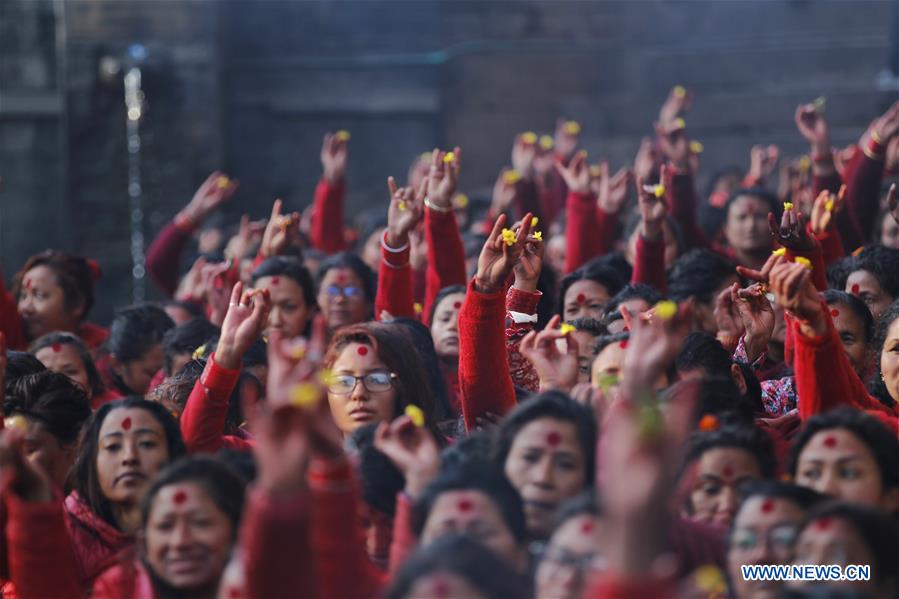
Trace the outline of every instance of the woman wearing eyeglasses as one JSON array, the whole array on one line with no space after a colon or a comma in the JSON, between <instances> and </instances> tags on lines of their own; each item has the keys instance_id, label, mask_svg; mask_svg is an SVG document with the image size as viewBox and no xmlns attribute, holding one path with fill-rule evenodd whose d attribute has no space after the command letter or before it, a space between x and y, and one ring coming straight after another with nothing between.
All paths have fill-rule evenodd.
<instances>
[{"instance_id":1,"label":"woman wearing eyeglasses","mask_svg":"<svg viewBox=\"0 0 899 599\"><path fill-rule=\"evenodd\" d=\"M371 318L375 293L375 276L363 261L354 254L342 253L328 257L319 268L317 279L317 303L331 333L340 327L363 322Z\"/></svg>"}]
</instances>

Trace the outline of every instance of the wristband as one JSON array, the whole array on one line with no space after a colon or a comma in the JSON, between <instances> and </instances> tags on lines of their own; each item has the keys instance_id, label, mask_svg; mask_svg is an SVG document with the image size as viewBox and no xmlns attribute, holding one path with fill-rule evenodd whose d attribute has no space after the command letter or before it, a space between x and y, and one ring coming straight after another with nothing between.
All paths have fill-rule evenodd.
<instances>
[{"instance_id":1,"label":"wristband","mask_svg":"<svg viewBox=\"0 0 899 599\"><path fill-rule=\"evenodd\" d=\"M883 160L883 155L884 149L882 144L876 140L872 134L868 142L862 150L867 157L873 160L878 161Z\"/></svg>"},{"instance_id":2,"label":"wristband","mask_svg":"<svg viewBox=\"0 0 899 599\"><path fill-rule=\"evenodd\" d=\"M884 140L883 139L876 131L872 129L869 134L871 139L876 143L879 145L883 145L884 144Z\"/></svg>"},{"instance_id":3,"label":"wristband","mask_svg":"<svg viewBox=\"0 0 899 599\"><path fill-rule=\"evenodd\" d=\"M452 206L446 207L442 207L438 206L431 202L429 198L425 196L424 202L425 206L431 210L438 212L443 213L451 212L453 210Z\"/></svg>"},{"instance_id":4,"label":"wristband","mask_svg":"<svg viewBox=\"0 0 899 599\"><path fill-rule=\"evenodd\" d=\"M811 156L812 161L819 164L828 162L832 161L833 157L832 153L823 153L819 154L813 153Z\"/></svg>"}]
</instances>

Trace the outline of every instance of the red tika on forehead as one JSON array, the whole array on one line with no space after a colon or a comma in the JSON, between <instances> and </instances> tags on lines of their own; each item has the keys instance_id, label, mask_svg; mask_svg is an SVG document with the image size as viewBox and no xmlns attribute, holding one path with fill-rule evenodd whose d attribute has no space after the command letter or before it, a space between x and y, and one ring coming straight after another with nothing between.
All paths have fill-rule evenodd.
<instances>
[{"instance_id":1,"label":"red tika on forehead","mask_svg":"<svg viewBox=\"0 0 899 599\"><path fill-rule=\"evenodd\" d=\"M576 296L576 302L579 303L583 303L587 300L585 294L581 293Z\"/></svg>"},{"instance_id":2,"label":"red tika on forehead","mask_svg":"<svg viewBox=\"0 0 899 599\"><path fill-rule=\"evenodd\" d=\"M58 353L60 352L62 348L61 344L57 343L51 344L51 348L54 353Z\"/></svg>"},{"instance_id":3,"label":"red tika on forehead","mask_svg":"<svg viewBox=\"0 0 899 599\"><path fill-rule=\"evenodd\" d=\"M130 417L126 417L122 422L121 424L122 428L126 431L130 430L132 425L132 421Z\"/></svg>"},{"instance_id":4,"label":"red tika on forehead","mask_svg":"<svg viewBox=\"0 0 899 599\"><path fill-rule=\"evenodd\" d=\"M448 584L445 580L438 580L433 583L431 590L431 595L436 599L443 599L449 596L450 592L450 588Z\"/></svg>"},{"instance_id":5,"label":"red tika on forehead","mask_svg":"<svg viewBox=\"0 0 899 599\"><path fill-rule=\"evenodd\" d=\"M357 354L361 356L366 356L369 350L368 347L364 346L361 346L357 348Z\"/></svg>"},{"instance_id":6,"label":"red tika on forehead","mask_svg":"<svg viewBox=\"0 0 899 599\"><path fill-rule=\"evenodd\" d=\"M730 465L726 465L722 470L722 472L723 476L728 477L728 478L733 476L733 469Z\"/></svg>"},{"instance_id":7,"label":"red tika on forehead","mask_svg":"<svg viewBox=\"0 0 899 599\"><path fill-rule=\"evenodd\" d=\"M463 303L458 301L453 304L454 309L460 309Z\"/></svg>"},{"instance_id":8,"label":"red tika on forehead","mask_svg":"<svg viewBox=\"0 0 899 599\"><path fill-rule=\"evenodd\" d=\"M594 529L594 521L588 520L581 524L580 530L582 534L586 535L591 533Z\"/></svg>"},{"instance_id":9,"label":"red tika on forehead","mask_svg":"<svg viewBox=\"0 0 899 599\"><path fill-rule=\"evenodd\" d=\"M832 522L830 517L825 516L817 519L814 523L815 528L822 530L825 530L829 528Z\"/></svg>"},{"instance_id":10,"label":"red tika on forehead","mask_svg":"<svg viewBox=\"0 0 899 599\"><path fill-rule=\"evenodd\" d=\"M173 498L173 502L177 505L184 503L187 499L187 494L184 490L179 490L174 494Z\"/></svg>"},{"instance_id":11,"label":"red tika on forehead","mask_svg":"<svg viewBox=\"0 0 899 599\"><path fill-rule=\"evenodd\" d=\"M460 512L469 512L474 508L474 504L469 499L463 499L458 502L457 507Z\"/></svg>"},{"instance_id":12,"label":"red tika on forehead","mask_svg":"<svg viewBox=\"0 0 899 599\"><path fill-rule=\"evenodd\" d=\"M823 444L825 447L832 448L836 446L837 444L837 440L834 436L829 436L825 438L824 437Z\"/></svg>"},{"instance_id":13,"label":"red tika on forehead","mask_svg":"<svg viewBox=\"0 0 899 599\"><path fill-rule=\"evenodd\" d=\"M860 288L859 284L853 284L851 287L851 293L854 295L858 295L860 292Z\"/></svg>"},{"instance_id":14,"label":"red tika on forehead","mask_svg":"<svg viewBox=\"0 0 899 599\"><path fill-rule=\"evenodd\" d=\"M278 285L280 281L279 277L273 277L271 281L271 285L273 286L277 286Z\"/></svg>"},{"instance_id":15,"label":"red tika on forehead","mask_svg":"<svg viewBox=\"0 0 899 599\"><path fill-rule=\"evenodd\" d=\"M762 513L769 513L774 510L775 506L775 501L771 499L767 499L762 502L761 508Z\"/></svg>"},{"instance_id":16,"label":"red tika on forehead","mask_svg":"<svg viewBox=\"0 0 899 599\"><path fill-rule=\"evenodd\" d=\"M628 345L628 340L623 340L619 342L619 347L622 349L627 349Z\"/></svg>"},{"instance_id":17,"label":"red tika on forehead","mask_svg":"<svg viewBox=\"0 0 899 599\"><path fill-rule=\"evenodd\" d=\"M561 442L562 438L560 433L556 431L552 431L547 434L546 440L549 445L553 447L558 446Z\"/></svg>"},{"instance_id":18,"label":"red tika on forehead","mask_svg":"<svg viewBox=\"0 0 899 599\"><path fill-rule=\"evenodd\" d=\"M837 317L838 317L840 313L839 310L835 309L832 309L830 313L832 317L836 318Z\"/></svg>"}]
</instances>

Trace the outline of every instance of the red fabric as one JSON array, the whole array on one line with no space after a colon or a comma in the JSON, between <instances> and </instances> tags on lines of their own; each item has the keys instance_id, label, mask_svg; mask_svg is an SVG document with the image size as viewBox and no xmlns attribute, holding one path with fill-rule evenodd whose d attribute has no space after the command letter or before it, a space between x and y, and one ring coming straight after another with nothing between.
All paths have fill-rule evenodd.
<instances>
[{"instance_id":1,"label":"red fabric","mask_svg":"<svg viewBox=\"0 0 899 599\"><path fill-rule=\"evenodd\" d=\"M694 182L692 174L669 166L669 181L665 182L667 199L671 214L680 227L687 251L696 248L712 249L712 245L697 222L697 203Z\"/></svg>"},{"instance_id":2,"label":"red fabric","mask_svg":"<svg viewBox=\"0 0 899 599\"><path fill-rule=\"evenodd\" d=\"M80 326L76 333L82 340L89 349L94 350L99 349L109 336L109 329L90 322L83 322Z\"/></svg>"},{"instance_id":3,"label":"red fabric","mask_svg":"<svg viewBox=\"0 0 899 599\"><path fill-rule=\"evenodd\" d=\"M632 284L648 284L664 295L667 291L667 282L665 262L665 245L663 237L657 240L647 240L642 234L637 237L635 260L631 281Z\"/></svg>"},{"instance_id":4,"label":"red fabric","mask_svg":"<svg viewBox=\"0 0 899 599\"><path fill-rule=\"evenodd\" d=\"M99 574L117 562L120 553L133 547L134 537L124 534L97 515L73 492L66 499L64 504L67 516L67 522L73 548L74 548L82 587L88 589Z\"/></svg>"},{"instance_id":5,"label":"red fabric","mask_svg":"<svg viewBox=\"0 0 899 599\"><path fill-rule=\"evenodd\" d=\"M475 427L477 418L484 416L488 411L502 417L516 405L514 389L510 373L505 345L504 324L505 299L503 291L487 294L476 292L473 280L469 287L458 318L459 340L459 375L462 409L466 430L471 430Z\"/></svg>"},{"instance_id":6,"label":"red fabric","mask_svg":"<svg viewBox=\"0 0 899 599\"><path fill-rule=\"evenodd\" d=\"M816 243L814 249L809 251L797 252L787 249L785 256L788 260L793 261L798 256L804 257L810 261L812 268L812 280L818 292L827 290L828 286L826 278L826 269L821 246Z\"/></svg>"},{"instance_id":7,"label":"red fabric","mask_svg":"<svg viewBox=\"0 0 899 599\"><path fill-rule=\"evenodd\" d=\"M541 220L542 220L544 229L548 230L550 226L554 223L559 214L565 207L565 201L567 193L567 188L562 178L553 167L544 181L538 183L538 189Z\"/></svg>"},{"instance_id":8,"label":"red fabric","mask_svg":"<svg viewBox=\"0 0 899 599\"><path fill-rule=\"evenodd\" d=\"M529 292L517 289L513 286L509 288L506 297L506 348L513 385L530 392L536 393L539 389L539 378L532 364L520 352L520 341L526 334L535 329L535 324L530 322L524 323L515 323L510 312L516 312L529 315L536 315L537 306L542 296L542 292Z\"/></svg>"},{"instance_id":9,"label":"red fabric","mask_svg":"<svg viewBox=\"0 0 899 599\"><path fill-rule=\"evenodd\" d=\"M566 219L566 256L565 273L570 273L591 260L608 252L616 238L618 222L617 215L608 214L597 206L595 197L590 193L581 193L569 192L566 201L567 210Z\"/></svg>"},{"instance_id":10,"label":"red fabric","mask_svg":"<svg viewBox=\"0 0 899 599\"><path fill-rule=\"evenodd\" d=\"M795 343L794 365L799 402L799 415L804 420L838 407L849 406L866 411L877 417L895 433L899 431L896 408L890 409L868 394L864 385L849 363L829 313L825 311L828 331L820 337L807 337L800 331L798 322L793 323Z\"/></svg>"},{"instance_id":11,"label":"red fabric","mask_svg":"<svg viewBox=\"0 0 899 599\"><path fill-rule=\"evenodd\" d=\"M351 464L347 461L328 463L312 461L308 477L311 496L311 533L312 545L315 549L311 557L316 585L316 591L313 596L343 598L363 597L367 598L378 596L386 581L386 576L369 559L359 517L362 500Z\"/></svg>"},{"instance_id":12,"label":"red fabric","mask_svg":"<svg viewBox=\"0 0 899 599\"><path fill-rule=\"evenodd\" d=\"M227 416L230 396L240 375L240 369L226 369L217 364L214 352L210 357L202 374L195 384L180 419L181 432L186 446L189 453L214 453L224 447L241 450L249 450L253 446L250 441L239 437L223 435Z\"/></svg>"},{"instance_id":13,"label":"red fabric","mask_svg":"<svg viewBox=\"0 0 899 599\"><path fill-rule=\"evenodd\" d=\"M845 252L842 240L839 230L832 225L830 229L819 235L814 235L821 247L823 260L825 269L845 256Z\"/></svg>"},{"instance_id":14,"label":"red fabric","mask_svg":"<svg viewBox=\"0 0 899 599\"><path fill-rule=\"evenodd\" d=\"M409 556L414 553L418 545L418 540L413 530L412 520L413 510L413 499L404 492L397 494L396 503L396 510L394 515L392 537L390 550L389 575L395 574Z\"/></svg>"},{"instance_id":15,"label":"red fabric","mask_svg":"<svg viewBox=\"0 0 899 599\"><path fill-rule=\"evenodd\" d=\"M154 599L156 595L149 573L139 560L131 560L107 569L97 580L94 584L91 594L91 599Z\"/></svg>"},{"instance_id":16,"label":"red fabric","mask_svg":"<svg viewBox=\"0 0 899 599\"><path fill-rule=\"evenodd\" d=\"M882 183L884 167L883 159L875 160L868 156L863 152L857 152L850 164L853 168L847 167L845 208L841 214L848 215L853 231L857 234L857 238L845 237L845 241L853 248L864 245L874 228L880 205L880 188Z\"/></svg>"},{"instance_id":17,"label":"red fabric","mask_svg":"<svg viewBox=\"0 0 899 599\"><path fill-rule=\"evenodd\" d=\"M251 488L248 494L241 526L241 554L245 571L246 597L293 597L301 595L323 596L319 593L314 593L312 540L310 536L310 516L307 493L281 497L273 497L258 488Z\"/></svg>"},{"instance_id":18,"label":"red fabric","mask_svg":"<svg viewBox=\"0 0 899 599\"><path fill-rule=\"evenodd\" d=\"M426 274L426 288L423 305L422 320L426 326L430 326L429 319L434 300L441 289L451 285L465 285L467 279L464 247L454 212L441 212L425 208L425 232L428 256Z\"/></svg>"},{"instance_id":19,"label":"red fabric","mask_svg":"<svg viewBox=\"0 0 899 599\"><path fill-rule=\"evenodd\" d=\"M27 349L27 339L25 335L23 324L18 312L17 301L6 288L2 276L0 276L0 330L5 336L8 350L14 350L23 351Z\"/></svg>"},{"instance_id":20,"label":"red fabric","mask_svg":"<svg viewBox=\"0 0 899 599\"><path fill-rule=\"evenodd\" d=\"M649 575L632 578L627 578L610 573L604 573L587 586L582 598L588 599L665 599L677 597L677 583L674 581L653 579Z\"/></svg>"},{"instance_id":21,"label":"red fabric","mask_svg":"<svg viewBox=\"0 0 899 599\"><path fill-rule=\"evenodd\" d=\"M343 228L344 216L344 202L346 187L343 181L333 185L322 178L316 187L311 218L310 243L313 247L327 254L334 254L347 249Z\"/></svg>"},{"instance_id":22,"label":"red fabric","mask_svg":"<svg viewBox=\"0 0 899 599\"><path fill-rule=\"evenodd\" d=\"M386 311L394 317L415 318L412 272L409 260L410 248L408 243L400 250L396 251L389 248L385 230L381 242L381 260L378 275L378 282L375 300L375 318L380 321L382 312Z\"/></svg>"},{"instance_id":23,"label":"red fabric","mask_svg":"<svg viewBox=\"0 0 899 599\"><path fill-rule=\"evenodd\" d=\"M685 518L675 517L671 523L670 528L670 540L672 548L679 558L681 574L686 574L703 565L713 564L723 570L726 566L726 530L717 526L694 521Z\"/></svg>"},{"instance_id":24,"label":"red fabric","mask_svg":"<svg viewBox=\"0 0 899 599\"><path fill-rule=\"evenodd\" d=\"M174 296L178 286L181 259L191 239L193 231L187 227L178 225L173 220L159 232L147 250L146 255L146 269L149 276L164 295L168 297Z\"/></svg>"},{"instance_id":25,"label":"red fabric","mask_svg":"<svg viewBox=\"0 0 899 599\"><path fill-rule=\"evenodd\" d=\"M91 406L93 410L97 410L103 405L123 398L125 396L115 389L106 389L104 392L91 398Z\"/></svg>"}]
</instances>

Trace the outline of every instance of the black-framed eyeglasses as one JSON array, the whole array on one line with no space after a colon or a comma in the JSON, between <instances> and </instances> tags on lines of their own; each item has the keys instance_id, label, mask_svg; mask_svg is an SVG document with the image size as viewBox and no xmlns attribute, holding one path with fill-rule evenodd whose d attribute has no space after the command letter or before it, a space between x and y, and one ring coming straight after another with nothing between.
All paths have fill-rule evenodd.
<instances>
[{"instance_id":1,"label":"black-framed eyeglasses","mask_svg":"<svg viewBox=\"0 0 899 599\"><path fill-rule=\"evenodd\" d=\"M362 376L356 376L348 374L337 374L330 377L328 388L330 392L337 394L348 394L352 392L360 380L361 380L365 389L372 393L384 392L390 389L393 385L393 380L397 378L397 375L391 372L383 371L374 371Z\"/></svg>"},{"instance_id":2,"label":"black-framed eyeglasses","mask_svg":"<svg viewBox=\"0 0 899 599\"><path fill-rule=\"evenodd\" d=\"M760 542L767 542L772 550L782 552L791 550L795 544L799 531L798 526L791 524L784 524L770 528L766 533L747 528L735 528L731 536L730 543L731 548L740 551L749 551L755 549Z\"/></svg>"},{"instance_id":3,"label":"black-framed eyeglasses","mask_svg":"<svg viewBox=\"0 0 899 599\"><path fill-rule=\"evenodd\" d=\"M554 547L551 545L546 545L540 553L540 559L553 563L561 567L568 568L573 570L580 574L602 571L607 568L607 559L602 555L597 553L577 554L560 547Z\"/></svg>"},{"instance_id":4,"label":"black-framed eyeglasses","mask_svg":"<svg viewBox=\"0 0 899 599\"><path fill-rule=\"evenodd\" d=\"M342 287L335 285L329 285L325 290L328 297L333 299L342 296L348 299L361 299L363 294L361 287L351 286Z\"/></svg>"}]
</instances>

